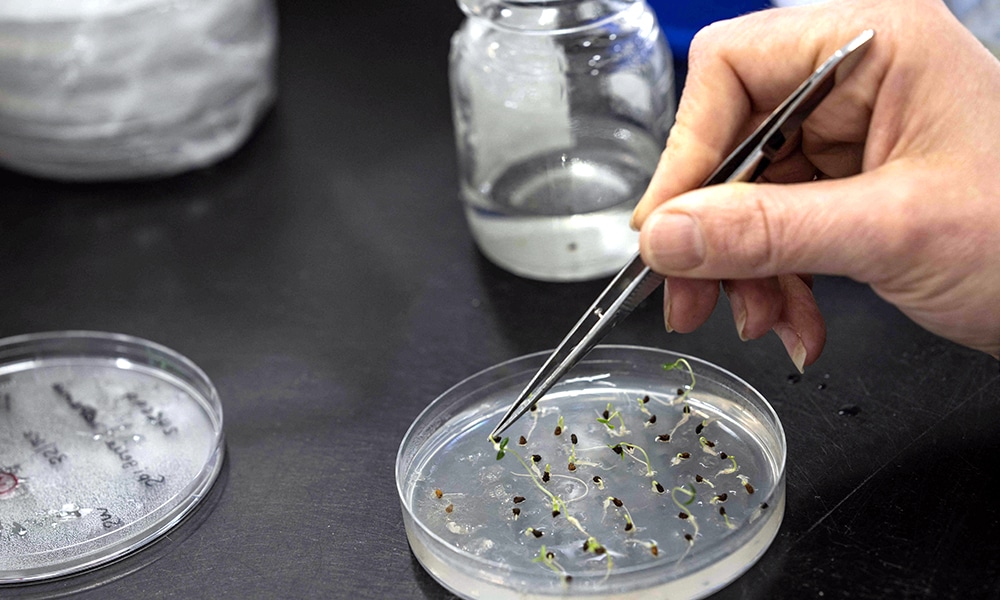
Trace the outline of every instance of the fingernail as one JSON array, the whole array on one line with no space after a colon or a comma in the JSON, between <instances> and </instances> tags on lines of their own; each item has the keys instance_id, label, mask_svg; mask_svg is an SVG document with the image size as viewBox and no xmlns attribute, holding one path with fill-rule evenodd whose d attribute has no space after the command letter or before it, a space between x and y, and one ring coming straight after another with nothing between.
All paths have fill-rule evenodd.
<instances>
[{"instance_id":1,"label":"fingernail","mask_svg":"<svg viewBox=\"0 0 1000 600\"><path fill-rule=\"evenodd\" d=\"M806 358L806 351L800 335L790 326L783 323L774 325L773 329L781 340L788 354L799 372L804 374L804 362Z\"/></svg>"},{"instance_id":2,"label":"fingernail","mask_svg":"<svg viewBox=\"0 0 1000 600\"><path fill-rule=\"evenodd\" d=\"M705 257L705 243L699 227L692 217L685 213L655 213L649 216L644 226L652 234L648 236L651 251L656 266L664 270L688 270L701 264Z\"/></svg>"},{"instance_id":3,"label":"fingernail","mask_svg":"<svg viewBox=\"0 0 1000 600\"><path fill-rule=\"evenodd\" d=\"M727 293L733 311L736 328L741 341L749 340L745 333L745 327L747 319L747 312L744 300L740 294L731 290L727 289Z\"/></svg>"},{"instance_id":4,"label":"fingernail","mask_svg":"<svg viewBox=\"0 0 1000 600\"><path fill-rule=\"evenodd\" d=\"M669 321L670 317L671 302L669 292L665 284L664 289L664 318L665 328L668 333L674 332L674 330L671 326Z\"/></svg>"}]
</instances>

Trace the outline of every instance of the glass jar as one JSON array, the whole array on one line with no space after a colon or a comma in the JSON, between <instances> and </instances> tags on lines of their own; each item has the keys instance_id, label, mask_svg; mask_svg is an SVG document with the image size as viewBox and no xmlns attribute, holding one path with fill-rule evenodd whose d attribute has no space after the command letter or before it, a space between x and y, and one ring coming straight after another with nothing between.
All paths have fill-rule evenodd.
<instances>
[{"instance_id":1,"label":"glass jar","mask_svg":"<svg viewBox=\"0 0 1000 600\"><path fill-rule=\"evenodd\" d=\"M644 0L457 0L468 17L453 38L450 59L450 78L462 197L470 229L481 251L494 263L514 273L539 280L564 281L591 279L617 272L637 250L637 234L629 228L630 215L654 171L676 111L672 59L653 12Z\"/></svg>"}]
</instances>

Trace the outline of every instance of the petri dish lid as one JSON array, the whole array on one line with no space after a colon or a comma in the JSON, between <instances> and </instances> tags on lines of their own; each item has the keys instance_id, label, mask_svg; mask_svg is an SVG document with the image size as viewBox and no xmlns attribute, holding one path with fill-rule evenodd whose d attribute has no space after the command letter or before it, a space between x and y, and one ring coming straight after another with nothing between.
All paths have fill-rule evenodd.
<instances>
[{"instance_id":1,"label":"petri dish lid","mask_svg":"<svg viewBox=\"0 0 1000 600\"><path fill-rule=\"evenodd\" d=\"M783 516L785 496L785 437L778 417L761 394L730 372L694 357L635 346L598 346L529 412L505 432L506 440L496 444L487 439L494 425L549 354L539 353L505 362L466 379L441 395L418 416L402 441L396 462L396 481L409 543L420 564L441 584L463 598L524 599L566 597L620 599L653 597L696 598L711 594L739 576L759 559L777 534Z\"/></svg>"},{"instance_id":2,"label":"petri dish lid","mask_svg":"<svg viewBox=\"0 0 1000 600\"><path fill-rule=\"evenodd\" d=\"M69 331L26 335L0 339L0 587L64 576L108 563L151 543L182 521L200 502L219 474L224 456L222 409L215 387L202 370L185 357L159 344L126 335L99 332Z\"/></svg>"}]
</instances>

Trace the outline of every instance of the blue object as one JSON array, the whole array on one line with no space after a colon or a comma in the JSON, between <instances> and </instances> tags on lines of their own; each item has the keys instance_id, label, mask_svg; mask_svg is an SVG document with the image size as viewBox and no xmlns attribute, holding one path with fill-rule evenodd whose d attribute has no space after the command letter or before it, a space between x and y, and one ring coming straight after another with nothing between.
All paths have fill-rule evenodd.
<instances>
[{"instance_id":1,"label":"blue object","mask_svg":"<svg viewBox=\"0 0 1000 600\"><path fill-rule=\"evenodd\" d=\"M690 43L695 33L703 27L713 22L773 6L770 0L647 0L655 12L662 30L676 59L686 61Z\"/></svg>"}]
</instances>

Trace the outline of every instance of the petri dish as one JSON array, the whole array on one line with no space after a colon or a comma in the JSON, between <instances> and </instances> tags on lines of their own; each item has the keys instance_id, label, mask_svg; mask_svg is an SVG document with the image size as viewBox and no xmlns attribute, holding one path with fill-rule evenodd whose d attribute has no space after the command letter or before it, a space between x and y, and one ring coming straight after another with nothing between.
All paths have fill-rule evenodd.
<instances>
[{"instance_id":1,"label":"petri dish","mask_svg":"<svg viewBox=\"0 0 1000 600\"><path fill-rule=\"evenodd\" d=\"M188 359L159 344L126 335L98 332L70 331L26 335L0 339L0 586L39 581L72 574L116 560L158 539L182 521L202 501L219 474L224 456L221 403L215 388L204 372Z\"/></svg>"},{"instance_id":2,"label":"petri dish","mask_svg":"<svg viewBox=\"0 0 1000 600\"><path fill-rule=\"evenodd\" d=\"M419 415L402 440L396 463L396 481L409 543L420 564L442 585L463 598L522 599L564 597L622 599L655 597L694 598L706 596L737 578L762 556L779 530L785 503L785 438L779 419L764 397L734 374L697 358L656 349L628 346L598 346L529 412L505 432L499 445L487 437L495 424L549 354L541 353L514 359L478 373L447 390Z\"/></svg>"}]
</instances>

